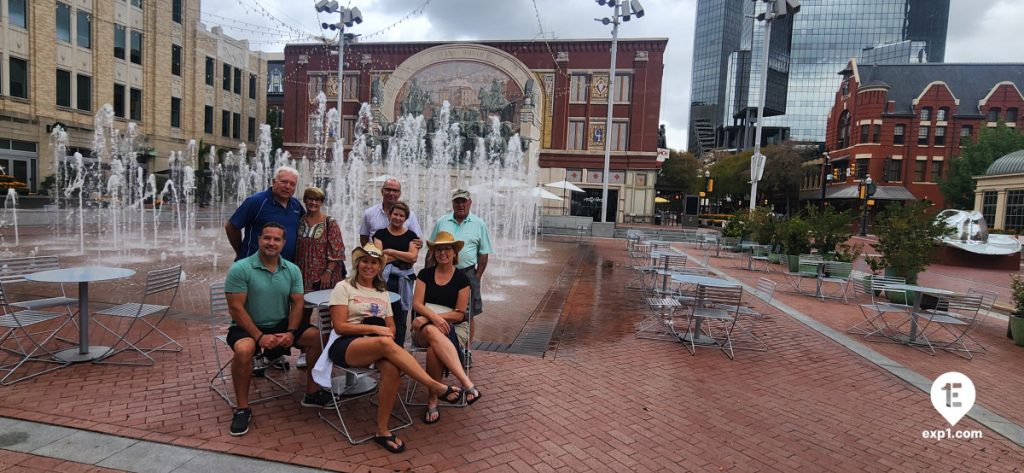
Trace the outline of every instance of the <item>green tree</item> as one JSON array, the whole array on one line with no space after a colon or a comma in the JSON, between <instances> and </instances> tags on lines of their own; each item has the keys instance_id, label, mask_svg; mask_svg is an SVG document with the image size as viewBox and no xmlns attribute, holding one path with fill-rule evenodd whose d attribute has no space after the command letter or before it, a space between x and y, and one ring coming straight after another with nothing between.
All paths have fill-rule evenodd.
<instances>
[{"instance_id":1,"label":"green tree","mask_svg":"<svg viewBox=\"0 0 1024 473\"><path fill-rule=\"evenodd\" d=\"M750 159L753 152L747 151L719 159L715 164L710 167L711 176L714 180L713 198L721 200L728 196L732 199L734 205L748 195L750 190Z\"/></svg>"},{"instance_id":2,"label":"green tree","mask_svg":"<svg viewBox=\"0 0 1024 473\"><path fill-rule=\"evenodd\" d=\"M658 193L663 194L679 193L684 194L696 194L701 189L701 183L697 179L698 161L692 154L683 151L671 150L669 159L663 162L659 171L655 188ZM684 200L670 200L669 206L673 210L681 210L684 204Z\"/></svg>"},{"instance_id":3,"label":"green tree","mask_svg":"<svg viewBox=\"0 0 1024 473\"><path fill-rule=\"evenodd\" d=\"M791 205L795 207L796 203L799 202L799 190L804 170L803 163L817 155L817 146L798 145L792 142L785 142L778 145L771 145L765 148L763 152L767 159L762 179L759 183L759 193L771 200L779 202L785 202L784 210L788 211Z\"/></svg>"},{"instance_id":4,"label":"green tree","mask_svg":"<svg viewBox=\"0 0 1024 473\"><path fill-rule=\"evenodd\" d=\"M953 157L950 162L945 179L940 180L939 187L945 198L947 208L972 209L974 205L974 194L975 184L972 177L984 174L988 167L997 159L1008 153L1019 150L1024 149L1024 134L1015 128L1007 127L1001 121L995 128L984 127L979 132L978 139L965 144L962 148L960 156Z\"/></svg>"}]
</instances>

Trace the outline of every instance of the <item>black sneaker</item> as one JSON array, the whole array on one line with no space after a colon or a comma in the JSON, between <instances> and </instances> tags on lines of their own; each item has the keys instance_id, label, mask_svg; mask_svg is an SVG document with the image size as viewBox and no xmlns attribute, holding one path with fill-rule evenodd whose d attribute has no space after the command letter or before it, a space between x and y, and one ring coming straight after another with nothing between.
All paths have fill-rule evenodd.
<instances>
[{"instance_id":1,"label":"black sneaker","mask_svg":"<svg viewBox=\"0 0 1024 473\"><path fill-rule=\"evenodd\" d=\"M330 391L322 389L315 392L305 394L300 404L304 407L308 407L331 408L335 407L336 399Z\"/></svg>"},{"instance_id":2,"label":"black sneaker","mask_svg":"<svg viewBox=\"0 0 1024 473\"><path fill-rule=\"evenodd\" d=\"M236 410L233 416L229 431L232 436L240 436L244 435L248 432L252 414L252 408L243 408Z\"/></svg>"}]
</instances>

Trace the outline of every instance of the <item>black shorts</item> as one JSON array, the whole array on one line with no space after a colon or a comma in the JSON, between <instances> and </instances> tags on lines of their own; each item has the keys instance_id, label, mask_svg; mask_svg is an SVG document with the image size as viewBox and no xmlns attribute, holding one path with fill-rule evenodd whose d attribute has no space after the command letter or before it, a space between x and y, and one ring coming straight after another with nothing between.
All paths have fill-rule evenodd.
<instances>
[{"instance_id":1,"label":"black shorts","mask_svg":"<svg viewBox=\"0 0 1024 473\"><path fill-rule=\"evenodd\" d=\"M328 351L328 358L336 365L347 368L350 368L345 361L345 357L348 347L353 341L362 337L362 335L345 335L337 339L330 347Z\"/></svg>"},{"instance_id":2,"label":"black shorts","mask_svg":"<svg viewBox=\"0 0 1024 473\"><path fill-rule=\"evenodd\" d=\"M237 325L232 325L228 330L226 341L233 350L235 342L244 338L253 338L250 334ZM278 334L288 332L288 320L286 318L273 327L267 328L260 327L261 331L266 334ZM305 319L297 329L292 332L295 347L302 347L299 341L302 334L308 329L312 327Z\"/></svg>"}]
</instances>

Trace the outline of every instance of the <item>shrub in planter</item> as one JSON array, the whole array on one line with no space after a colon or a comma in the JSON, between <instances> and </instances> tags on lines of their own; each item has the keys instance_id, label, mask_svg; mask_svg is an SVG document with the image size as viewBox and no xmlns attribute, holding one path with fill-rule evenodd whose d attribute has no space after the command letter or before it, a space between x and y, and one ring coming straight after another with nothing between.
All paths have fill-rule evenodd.
<instances>
[{"instance_id":1,"label":"shrub in planter","mask_svg":"<svg viewBox=\"0 0 1024 473\"><path fill-rule=\"evenodd\" d=\"M891 206L882 212L875 226L875 232L878 242L871 245L880 255L878 265L885 268L887 275L904 277L908 283L916 283L917 275L929 265L935 248L935 240L951 231L942 221L938 221L925 212L926 206L921 202L915 202L905 206Z\"/></svg>"},{"instance_id":2,"label":"shrub in planter","mask_svg":"<svg viewBox=\"0 0 1024 473\"><path fill-rule=\"evenodd\" d=\"M1018 273L1011 275L1011 295L1014 305L1014 312L1010 315L1008 325L1008 336L1012 337L1016 345L1020 346L1024 346L1024 282Z\"/></svg>"}]
</instances>

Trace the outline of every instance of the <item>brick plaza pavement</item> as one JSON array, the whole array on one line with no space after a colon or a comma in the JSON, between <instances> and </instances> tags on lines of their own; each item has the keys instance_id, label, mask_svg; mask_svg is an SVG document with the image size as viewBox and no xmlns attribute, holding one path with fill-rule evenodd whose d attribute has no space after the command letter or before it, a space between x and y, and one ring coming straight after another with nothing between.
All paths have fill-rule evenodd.
<instances>
[{"instance_id":1,"label":"brick plaza pavement","mask_svg":"<svg viewBox=\"0 0 1024 473\"><path fill-rule=\"evenodd\" d=\"M442 409L442 422L428 427L419 422L399 433L409 446L405 453L392 456L374 444L351 446L294 398L257 406L254 428L240 439L226 433L231 411L205 385L215 369L208 325L200 316L172 319L167 328L186 346L182 354L161 354L155 367L141 368L80 364L0 390L0 415L166 443L341 471L401 470L444 471L1024 471L1024 449L967 417L956 428L982 430L983 440L922 440L921 431L948 426L932 407L927 394L787 315L774 314L755 329L770 345L768 353L740 352L734 362L715 350L700 350L692 357L677 343L635 339L632 331L644 308L637 293L624 288L632 277L623 240L594 240L579 247L580 255L552 340L544 357L477 351L472 375L485 397L469 409ZM928 377L956 368L971 376L978 388L978 403L1021 424L1012 407L1021 389L1019 371L1024 352L999 339L999 324L994 322L983 331L990 352L968 362L945 353L932 357L908 347L873 344L869 347ZM780 301L841 331L860 316L855 306L783 294ZM734 262L712 258L711 264L748 284L761 274L730 268ZM413 418L420 419L423 408L412 408Z\"/></svg>"}]
</instances>

